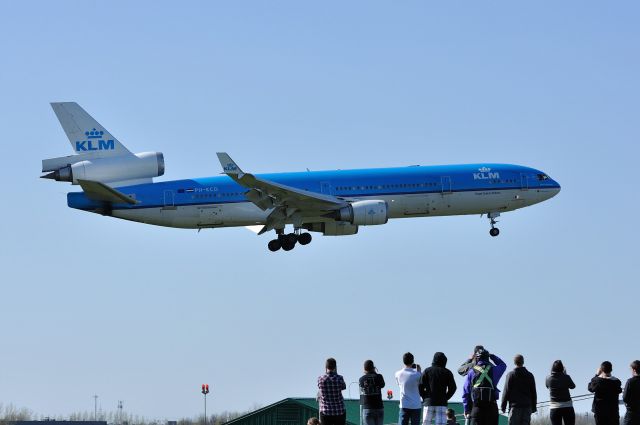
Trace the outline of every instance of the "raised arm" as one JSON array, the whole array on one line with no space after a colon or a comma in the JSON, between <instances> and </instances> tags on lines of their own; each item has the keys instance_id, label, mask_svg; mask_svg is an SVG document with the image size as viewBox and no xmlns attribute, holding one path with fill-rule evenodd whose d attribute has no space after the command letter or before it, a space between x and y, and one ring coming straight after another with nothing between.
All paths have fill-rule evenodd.
<instances>
[{"instance_id":1,"label":"raised arm","mask_svg":"<svg viewBox=\"0 0 640 425\"><path fill-rule=\"evenodd\" d=\"M507 366L505 362L497 356L493 354L492 353L490 357L491 359L495 364L494 371L494 383L497 383L500 379L506 370Z\"/></svg>"},{"instance_id":2,"label":"raised arm","mask_svg":"<svg viewBox=\"0 0 640 425\"><path fill-rule=\"evenodd\" d=\"M458 370L458 374L462 376L466 376L469 371L472 367L473 365L473 361L472 359L468 359L460 366Z\"/></svg>"}]
</instances>

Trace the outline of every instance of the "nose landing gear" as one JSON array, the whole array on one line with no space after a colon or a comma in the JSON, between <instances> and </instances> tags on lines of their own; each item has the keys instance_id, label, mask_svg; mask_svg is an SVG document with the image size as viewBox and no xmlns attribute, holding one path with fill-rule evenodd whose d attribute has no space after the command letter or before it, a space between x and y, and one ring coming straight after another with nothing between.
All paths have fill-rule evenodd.
<instances>
[{"instance_id":1,"label":"nose landing gear","mask_svg":"<svg viewBox=\"0 0 640 425\"><path fill-rule=\"evenodd\" d=\"M496 218L500 216L500 213L495 212L493 213L488 213L487 216L489 218L491 227L489 234L493 237L499 236L500 230L494 225L498 223L497 222Z\"/></svg>"}]
</instances>

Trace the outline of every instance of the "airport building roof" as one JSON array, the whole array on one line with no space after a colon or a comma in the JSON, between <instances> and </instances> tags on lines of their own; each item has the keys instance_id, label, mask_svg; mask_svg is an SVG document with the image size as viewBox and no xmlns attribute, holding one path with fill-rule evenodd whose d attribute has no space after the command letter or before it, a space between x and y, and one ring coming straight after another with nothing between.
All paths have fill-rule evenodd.
<instances>
[{"instance_id":1,"label":"airport building roof","mask_svg":"<svg viewBox=\"0 0 640 425\"><path fill-rule=\"evenodd\" d=\"M287 398L244 415L228 422L224 425L306 425L308 419L312 417L319 417L318 406L316 399L312 398ZM360 410L359 399L345 399L347 425L360 425ZM397 424L399 415L399 400L384 400L384 424ZM462 415L463 411L462 403L458 402L449 403L449 408L453 409L457 415ZM506 425L508 422L506 417L500 416L500 425ZM462 416L458 416L458 421L461 425L465 422Z\"/></svg>"}]
</instances>

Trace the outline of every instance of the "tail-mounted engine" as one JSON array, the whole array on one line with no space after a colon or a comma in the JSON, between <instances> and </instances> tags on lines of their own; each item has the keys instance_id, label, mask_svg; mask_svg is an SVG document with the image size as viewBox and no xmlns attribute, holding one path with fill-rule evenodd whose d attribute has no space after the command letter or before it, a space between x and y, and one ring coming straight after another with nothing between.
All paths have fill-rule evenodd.
<instances>
[{"instance_id":1,"label":"tail-mounted engine","mask_svg":"<svg viewBox=\"0 0 640 425\"><path fill-rule=\"evenodd\" d=\"M107 183L133 181L161 176L165 173L165 167L163 154L159 152L142 152L144 153L99 158L83 159L81 154L62 158L56 158L43 161L43 172L50 172L42 177L50 179L78 184L78 180L89 180Z\"/></svg>"}]
</instances>

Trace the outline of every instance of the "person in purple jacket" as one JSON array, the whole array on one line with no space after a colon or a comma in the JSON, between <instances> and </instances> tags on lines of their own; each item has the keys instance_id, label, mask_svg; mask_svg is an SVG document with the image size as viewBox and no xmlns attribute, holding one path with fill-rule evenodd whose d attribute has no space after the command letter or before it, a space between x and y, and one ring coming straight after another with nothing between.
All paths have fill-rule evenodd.
<instances>
[{"instance_id":1,"label":"person in purple jacket","mask_svg":"<svg viewBox=\"0 0 640 425\"><path fill-rule=\"evenodd\" d=\"M498 408L497 401L499 398L498 382L506 370L506 364L497 356L489 353L486 349L482 348L475 353L476 363L466 376L463 388L463 401L465 416L469 421L469 425L498 425Z\"/></svg>"}]
</instances>

